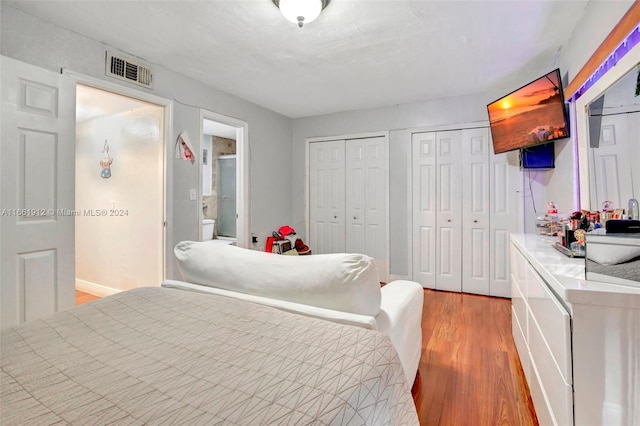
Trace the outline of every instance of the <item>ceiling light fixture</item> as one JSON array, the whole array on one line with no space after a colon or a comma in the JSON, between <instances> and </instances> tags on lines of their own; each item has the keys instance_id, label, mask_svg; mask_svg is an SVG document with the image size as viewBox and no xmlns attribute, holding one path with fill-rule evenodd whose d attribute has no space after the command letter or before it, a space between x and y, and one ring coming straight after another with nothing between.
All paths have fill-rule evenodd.
<instances>
[{"instance_id":1,"label":"ceiling light fixture","mask_svg":"<svg viewBox=\"0 0 640 426\"><path fill-rule=\"evenodd\" d=\"M297 23L300 28L305 24L314 21L320 14L323 9L329 4L330 0L272 0L274 4L278 7L285 18L293 23Z\"/></svg>"}]
</instances>

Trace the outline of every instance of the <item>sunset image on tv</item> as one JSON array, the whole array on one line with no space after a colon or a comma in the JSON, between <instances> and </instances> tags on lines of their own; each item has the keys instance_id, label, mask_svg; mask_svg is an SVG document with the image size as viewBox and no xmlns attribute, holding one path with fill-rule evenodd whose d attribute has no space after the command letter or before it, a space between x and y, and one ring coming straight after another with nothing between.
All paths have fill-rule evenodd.
<instances>
[{"instance_id":1,"label":"sunset image on tv","mask_svg":"<svg viewBox=\"0 0 640 426\"><path fill-rule=\"evenodd\" d=\"M489 116L495 154L557 139L567 137L567 127L565 119L561 82L559 76L559 70L555 70L506 96L488 105Z\"/></svg>"}]
</instances>

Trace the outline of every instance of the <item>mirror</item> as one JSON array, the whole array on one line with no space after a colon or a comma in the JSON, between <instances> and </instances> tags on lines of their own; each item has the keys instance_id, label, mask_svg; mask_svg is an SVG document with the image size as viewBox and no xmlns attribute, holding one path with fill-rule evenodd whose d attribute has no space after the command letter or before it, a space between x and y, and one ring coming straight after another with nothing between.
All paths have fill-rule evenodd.
<instances>
[{"instance_id":1,"label":"mirror","mask_svg":"<svg viewBox=\"0 0 640 426\"><path fill-rule=\"evenodd\" d=\"M626 208L629 198L640 198L640 137L640 96L635 96L638 72L637 65L588 105L589 135L589 189L592 209L601 210L604 202L611 201L614 208Z\"/></svg>"},{"instance_id":2,"label":"mirror","mask_svg":"<svg viewBox=\"0 0 640 426\"><path fill-rule=\"evenodd\" d=\"M602 211L603 201L611 201L615 208L622 208L626 210L630 198L640 198L640 96L635 96L640 60L640 45L636 45L633 49L595 83L576 103L576 116L579 158L580 188L580 204L582 209Z\"/></svg>"}]
</instances>

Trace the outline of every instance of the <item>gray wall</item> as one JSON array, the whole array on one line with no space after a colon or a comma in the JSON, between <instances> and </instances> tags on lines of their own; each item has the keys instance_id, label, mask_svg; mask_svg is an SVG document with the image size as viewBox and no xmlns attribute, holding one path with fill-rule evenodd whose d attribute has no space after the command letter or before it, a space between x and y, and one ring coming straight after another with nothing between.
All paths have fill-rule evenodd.
<instances>
[{"instance_id":1,"label":"gray wall","mask_svg":"<svg viewBox=\"0 0 640 426\"><path fill-rule=\"evenodd\" d=\"M154 88L150 93L174 101L173 134L171 139L175 141L179 133L185 130L190 134L192 142L198 145L195 152L201 152L199 107L249 122L250 168L251 231L260 237L262 244L266 235L283 224L291 222L291 173L287 167L272 167L277 164L290 164L292 160L290 149L292 134L292 122L289 118L186 77L156 64L153 68L154 74ZM104 57L106 48L113 51L120 50L129 55L135 55L144 59L144 52L127 52L127 46L108 46L78 34L18 11L2 3L1 9L1 53L6 56L57 72L62 68L112 82L118 81L104 77ZM167 195L173 199L173 211L168 212L170 227L167 234L168 258L173 259L172 249L180 240L197 240L200 226L198 214L200 206L197 202L189 200L189 188L199 188L198 165L176 159L171 155L170 173L167 177L168 181ZM173 262L167 262L167 277L178 278L178 273ZM128 86L144 91L136 86Z\"/></svg>"}]
</instances>

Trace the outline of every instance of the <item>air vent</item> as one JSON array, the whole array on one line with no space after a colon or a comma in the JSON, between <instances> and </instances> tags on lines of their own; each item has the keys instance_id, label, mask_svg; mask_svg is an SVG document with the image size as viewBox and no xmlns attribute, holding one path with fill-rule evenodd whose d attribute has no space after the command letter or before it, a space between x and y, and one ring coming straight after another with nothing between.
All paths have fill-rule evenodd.
<instances>
[{"instance_id":1,"label":"air vent","mask_svg":"<svg viewBox=\"0 0 640 426\"><path fill-rule=\"evenodd\" d=\"M106 62L105 67L106 75L114 78L136 84L148 88L152 88L152 83L153 81L151 69L148 65L144 64L140 61L126 58L121 55L115 55L107 51L106 54Z\"/></svg>"}]
</instances>

